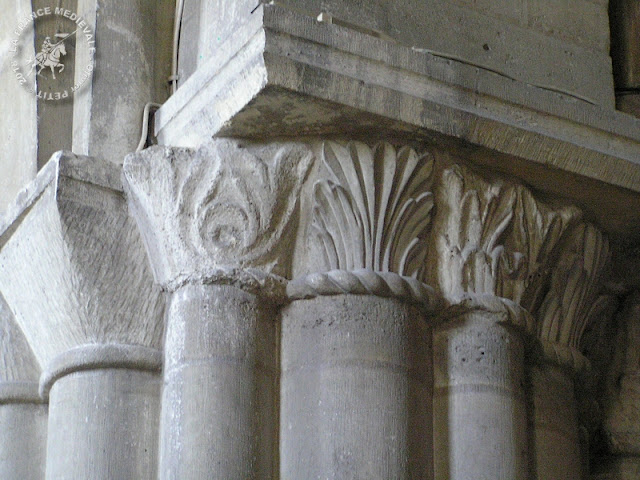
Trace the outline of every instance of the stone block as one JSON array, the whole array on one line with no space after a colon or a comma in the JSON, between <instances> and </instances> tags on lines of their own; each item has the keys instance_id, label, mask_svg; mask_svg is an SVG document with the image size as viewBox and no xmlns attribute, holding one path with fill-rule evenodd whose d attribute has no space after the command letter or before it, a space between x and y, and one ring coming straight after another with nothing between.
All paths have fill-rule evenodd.
<instances>
[{"instance_id":1,"label":"stone block","mask_svg":"<svg viewBox=\"0 0 640 480\"><path fill-rule=\"evenodd\" d=\"M472 0L469 6L486 15L502 20L506 20L517 24L521 26L526 26L529 1L525 0Z\"/></svg>"},{"instance_id":2,"label":"stone block","mask_svg":"<svg viewBox=\"0 0 640 480\"><path fill-rule=\"evenodd\" d=\"M570 44L577 45L592 51L599 55L608 55L610 34L609 17L606 3L599 3L582 0L536 0L527 2L528 14L528 27L562 40Z\"/></svg>"}]
</instances>

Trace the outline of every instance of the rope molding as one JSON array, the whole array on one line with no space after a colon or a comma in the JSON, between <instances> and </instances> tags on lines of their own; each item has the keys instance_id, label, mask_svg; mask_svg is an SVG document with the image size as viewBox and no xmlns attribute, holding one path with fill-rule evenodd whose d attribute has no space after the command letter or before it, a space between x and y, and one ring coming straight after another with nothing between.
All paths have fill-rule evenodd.
<instances>
[{"instance_id":1,"label":"rope molding","mask_svg":"<svg viewBox=\"0 0 640 480\"><path fill-rule=\"evenodd\" d=\"M373 295L385 298L397 298L421 306L427 310L432 311L443 305L442 299L436 294L434 289L413 278L401 276L391 272L376 272L364 269L354 270L355 271L335 270L319 273L313 273L301 278L290 281L287 286L286 291L289 300L309 299L321 296L330 296L347 294L362 295Z\"/></svg>"}]
</instances>

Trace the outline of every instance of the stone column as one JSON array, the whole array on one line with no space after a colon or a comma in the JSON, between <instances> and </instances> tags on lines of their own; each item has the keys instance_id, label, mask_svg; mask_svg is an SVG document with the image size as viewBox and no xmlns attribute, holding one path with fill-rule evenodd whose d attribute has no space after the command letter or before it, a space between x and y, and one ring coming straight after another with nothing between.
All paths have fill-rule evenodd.
<instances>
[{"instance_id":1,"label":"stone column","mask_svg":"<svg viewBox=\"0 0 640 480\"><path fill-rule=\"evenodd\" d=\"M40 384L42 396L49 396L46 477L51 480L88 478L95 479L131 478L152 479L156 474L156 449L159 406L163 300L158 289L154 288L136 227L128 216L119 177L120 168L108 162L61 153L54 156L10 210L0 229L0 288L43 369Z\"/></svg>"},{"instance_id":2,"label":"stone column","mask_svg":"<svg viewBox=\"0 0 640 480\"><path fill-rule=\"evenodd\" d=\"M503 299L488 296L473 299L458 305L442 325L434 333L434 434L435 478L439 480L476 478L528 480L529 461L525 367L526 324L530 322L527 313Z\"/></svg>"},{"instance_id":3,"label":"stone column","mask_svg":"<svg viewBox=\"0 0 640 480\"><path fill-rule=\"evenodd\" d=\"M188 284L173 293L168 308L161 439L160 479L230 478L272 478L277 460L277 366L275 309L259 291L222 284L202 285Z\"/></svg>"},{"instance_id":4,"label":"stone column","mask_svg":"<svg viewBox=\"0 0 640 480\"><path fill-rule=\"evenodd\" d=\"M612 358L608 365L605 391L603 397L604 423L603 421L604 441L600 454L592 463L592 479L597 480L631 480L639 478L640 474L640 293L636 290L630 294L622 311L617 320L617 333L613 341L615 345Z\"/></svg>"},{"instance_id":5,"label":"stone column","mask_svg":"<svg viewBox=\"0 0 640 480\"><path fill-rule=\"evenodd\" d=\"M196 151L156 147L128 157L124 165L131 209L144 237L157 282L171 292L168 311L160 447L160 478L185 480L206 478L233 479L264 479L277 477L277 374L276 303L284 298L284 277L289 269L291 236L288 227L296 208L298 195L312 158L308 148L295 144L272 144L265 146L246 146L239 142L218 140Z\"/></svg>"},{"instance_id":6,"label":"stone column","mask_svg":"<svg viewBox=\"0 0 640 480\"><path fill-rule=\"evenodd\" d=\"M530 376L532 401L533 405L531 414L533 430L532 434L535 451L535 479L550 480L558 478L565 478L569 480L580 480L584 478L576 396L575 391L575 367L585 369L588 362L578 351L560 350L556 345L546 344L544 358L531 367Z\"/></svg>"},{"instance_id":7,"label":"stone column","mask_svg":"<svg viewBox=\"0 0 640 480\"><path fill-rule=\"evenodd\" d=\"M13 316L0 294L0 478L10 480L39 480L44 479L47 423L47 406L42 400L38 391L38 380L40 368L22 333L15 323Z\"/></svg>"},{"instance_id":8,"label":"stone column","mask_svg":"<svg viewBox=\"0 0 640 480\"><path fill-rule=\"evenodd\" d=\"M98 478L102 479L123 478L154 479L156 470L156 457L161 382L159 375L162 354L157 350L139 346L121 345L85 345L66 352L52 361L41 382L42 395L49 398L49 410L46 479Z\"/></svg>"},{"instance_id":9,"label":"stone column","mask_svg":"<svg viewBox=\"0 0 640 480\"><path fill-rule=\"evenodd\" d=\"M579 218L579 212L573 208L550 207L537 201L525 187L500 181L489 182L464 167L455 165L444 170L435 188L437 210L432 231L431 268L432 282L439 287L454 306L446 313L434 339L435 384L434 403L435 478L439 480L464 480L471 478L498 480L526 480L532 475L530 461L534 454L528 423L526 354L536 331L530 305L537 306L548 288L550 265L555 259L553 254L564 242L567 233Z\"/></svg>"},{"instance_id":10,"label":"stone column","mask_svg":"<svg viewBox=\"0 0 640 480\"><path fill-rule=\"evenodd\" d=\"M359 478L432 479L431 336L430 311L438 306L435 293L419 280L424 264L424 234L428 227L433 204L430 191L432 160L429 155L421 157L408 147L397 151L389 144L381 144L372 149L361 143L342 144L328 142L323 145L317 180L313 186L310 214L304 218L306 237L300 269L315 272L301 275L289 284L288 293L293 302L283 310L281 347L280 454L280 479L316 478Z\"/></svg>"},{"instance_id":11,"label":"stone column","mask_svg":"<svg viewBox=\"0 0 640 480\"><path fill-rule=\"evenodd\" d=\"M592 225L582 223L569 232L557 255L548 288L538 304L532 303L531 309L537 321L537 335L540 342L542 355L531 366L531 382L533 401L533 445L535 449L535 477L540 480L553 480L559 478L571 480L581 480L587 472L583 472L581 445L575 389L575 382L579 375L588 372L589 362L579 351L584 331L599 295L603 273L609 261L609 246L606 237Z\"/></svg>"},{"instance_id":12,"label":"stone column","mask_svg":"<svg viewBox=\"0 0 640 480\"><path fill-rule=\"evenodd\" d=\"M640 115L640 70L638 66L640 55L637 39L640 32L638 28L638 17L640 13L640 7L637 2L630 0L610 0L609 7L611 31L611 54L616 95L616 108L637 117Z\"/></svg>"},{"instance_id":13,"label":"stone column","mask_svg":"<svg viewBox=\"0 0 640 480\"><path fill-rule=\"evenodd\" d=\"M2 95L0 95L0 110L13 113L9 115L3 115L0 119L0 144L5 152L0 159L0 215L4 212L21 188L34 178L37 172L38 136L38 119L37 98L22 85L18 81L10 63L16 61L22 66L35 56L33 34L29 39L25 32L24 38L26 44L21 52L14 52L9 42L0 52L0 64L5 65L0 72L0 83L2 87ZM16 38L12 34L19 24L32 9L32 0L21 0L3 5L3 14L0 19L0 29L3 33L3 41L10 42Z\"/></svg>"}]
</instances>

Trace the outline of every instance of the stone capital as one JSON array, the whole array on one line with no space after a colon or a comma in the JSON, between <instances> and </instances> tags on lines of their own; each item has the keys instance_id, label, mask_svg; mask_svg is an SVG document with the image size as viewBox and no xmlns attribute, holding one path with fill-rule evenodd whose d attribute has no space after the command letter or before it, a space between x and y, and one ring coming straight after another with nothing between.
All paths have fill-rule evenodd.
<instances>
[{"instance_id":1,"label":"stone capital","mask_svg":"<svg viewBox=\"0 0 640 480\"><path fill-rule=\"evenodd\" d=\"M586 368L589 362L580 354L580 342L591 312L595 306L609 260L609 248L607 238L597 227L582 220L582 212L575 207L547 204L541 201L526 187L498 179L487 180L464 166L454 164L444 168L435 185L435 213L430 248L430 281L452 303L470 303L464 299L492 296L505 299L526 311L536 323L528 331L540 340L540 352L549 361L578 370Z\"/></svg>"},{"instance_id":2,"label":"stone capital","mask_svg":"<svg viewBox=\"0 0 640 480\"><path fill-rule=\"evenodd\" d=\"M164 302L159 288L154 286L135 223L128 215L120 178L121 166L97 159L60 152L53 157L34 180L21 194L0 223L0 289L37 360L44 370L50 369L55 359L78 347L102 344L141 347L158 351L162 343Z\"/></svg>"},{"instance_id":3,"label":"stone capital","mask_svg":"<svg viewBox=\"0 0 640 480\"><path fill-rule=\"evenodd\" d=\"M196 150L155 147L127 157L124 167L124 176L130 207L144 238L156 281L171 291L187 283L228 283L277 289L279 278L288 276L292 235L286 235L297 206L298 195L314 157L306 145L298 143L273 143L263 146L255 146L229 140L216 140Z\"/></svg>"},{"instance_id":4,"label":"stone capital","mask_svg":"<svg viewBox=\"0 0 640 480\"><path fill-rule=\"evenodd\" d=\"M551 207L537 200L527 188L498 179L488 180L462 165L455 164L444 168L435 185L436 209L430 247L430 282L438 286L445 296L454 302L468 294L489 295L506 298L527 308L528 298L535 296L541 285L545 282L552 267L551 262L554 253L567 230L578 222L582 213L574 207Z\"/></svg>"},{"instance_id":5,"label":"stone capital","mask_svg":"<svg viewBox=\"0 0 640 480\"><path fill-rule=\"evenodd\" d=\"M372 147L360 142L345 143L326 141L321 146L321 158L310 191L311 207L307 212L303 264L300 276L289 285L289 296L294 299L325 295L348 294L365 294L398 298L432 307L438 303L434 290L424 284L428 237L433 206L433 196L431 192L433 157L428 153L420 155L410 147L394 148L390 143L380 143Z\"/></svg>"}]
</instances>

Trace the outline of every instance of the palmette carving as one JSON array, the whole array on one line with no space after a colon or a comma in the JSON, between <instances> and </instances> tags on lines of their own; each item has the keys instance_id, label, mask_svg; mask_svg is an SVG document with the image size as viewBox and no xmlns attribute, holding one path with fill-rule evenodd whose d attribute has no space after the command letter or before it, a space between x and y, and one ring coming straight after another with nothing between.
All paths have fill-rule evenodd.
<instances>
[{"instance_id":1,"label":"palmette carving","mask_svg":"<svg viewBox=\"0 0 640 480\"><path fill-rule=\"evenodd\" d=\"M584 330L591 315L591 310L598 306L597 302L601 287L601 279L609 260L610 253L607 239L597 228L590 224L581 224L573 232L555 264L551 277L549 288L541 303L532 307L538 319L538 336L543 340L574 348L579 350Z\"/></svg>"},{"instance_id":2,"label":"palmette carving","mask_svg":"<svg viewBox=\"0 0 640 480\"><path fill-rule=\"evenodd\" d=\"M429 154L421 156L407 146L397 151L389 144L383 143L371 148L362 143L352 142L344 146L334 142L326 142L323 147L322 166L325 176L314 185L314 199L313 216L308 238L313 271L345 270L350 271L365 269L380 272L392 272L402 276L412 277L422 281L426 262L426 243L433 205L431 186L433 159Z\"/></svg>"},{"instance_id":3,"label":"palmette carving","mask_svg":"<svg viewBox=\"0 0 640 480\"><path fill-rule=\"evenodd\" d=\"M311 151L303 144L272 144L262 147L246 148L230 140L217 140L196 151L182 149L154 148L128 157L125 166L125 176L128 184L130 203L143 232L157 279L162 284L177 284L188 278L218 276L221 270L243 268L259 269L267 274L287 275L287 261L280 255L283 244L283 234L291 219L297 204L297 198L312 161Z\"/></svg>"},{"instance_id":4,"label":"palmette carving","mask_svg":"<svg viewBox=\"0 0 640 480\"><path fill-rule=\"evenodd\" d=\"M548 262L564 233L581 216L577 209L569 207L553 209L535 200L530 191L521 186L498 181L490 183L462 166L455 165L444 171L436 190L437 213L434 221L433 242L432 248L439 261L432 262L431 280L448 298L456 300L467 294L492 295L509 299L526 308L540 295L549 272Z\"/></svg>"}]
</instances>

